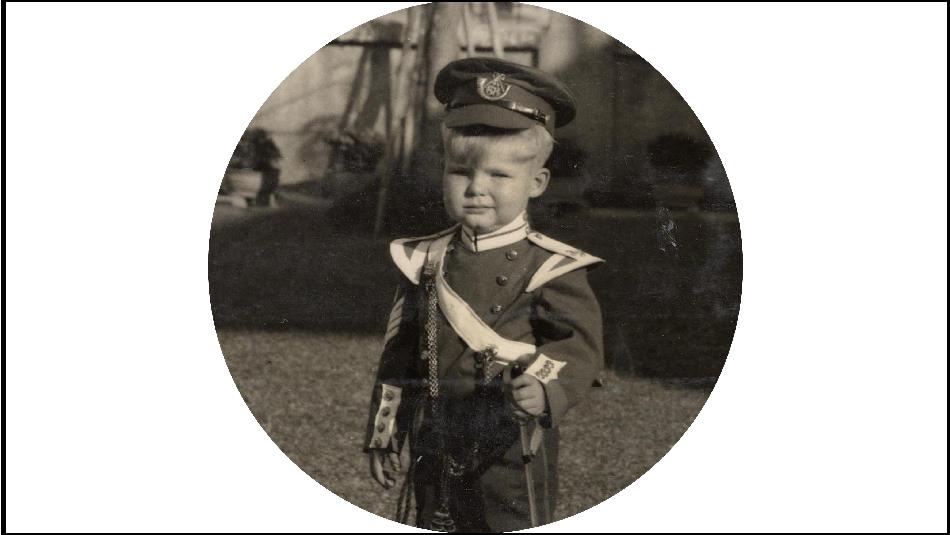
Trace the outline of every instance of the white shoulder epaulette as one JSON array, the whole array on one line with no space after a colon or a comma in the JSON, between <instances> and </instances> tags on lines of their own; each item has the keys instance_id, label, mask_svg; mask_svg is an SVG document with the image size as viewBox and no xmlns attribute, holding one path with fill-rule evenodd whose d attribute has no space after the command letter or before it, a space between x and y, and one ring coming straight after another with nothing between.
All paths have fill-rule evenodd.
<instances>
[{"instance_id":1,"label":"white shoulder epaulette","mask_svg":"<svg viewBox=\"0 0 950 535\"><path fill-rule=\"evenodd\" d=\"M531 242L555 254L541 265L532 277L525 291L530 292L538 288L557 277L580 268L603 262L604 260L546 236L533 230L527 237Z\"/></svg>"},{"instance_id":2,"label":"white shoulder epaulette","mask_svg":"<svg viewBox=\"0 0 950 535\"><path fill-rule=\"evenodd\" d=\"M459 227L457 225L447 229L427 236L398 239L391 242L390 247L390 254L395 264L406 277L414 284L419 284L429 246L437 239L453 232Z\"/></svg>"}]
</instances>

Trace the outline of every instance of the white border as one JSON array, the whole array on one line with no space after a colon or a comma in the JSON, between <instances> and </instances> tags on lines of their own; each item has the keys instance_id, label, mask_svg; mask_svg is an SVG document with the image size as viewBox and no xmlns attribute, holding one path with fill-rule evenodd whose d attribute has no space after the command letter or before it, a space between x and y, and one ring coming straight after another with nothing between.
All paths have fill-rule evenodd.
<instances>
[{"instance_id":1,"label":"white border","mask_svg":"<svg viewBox=\"0 0 950 535\"><path fill-rule=\"evenodd\" d=\"M697 422L668 456L632 487L588 512L536 531L541 532L596 531L917 530L946 532L946 5L562 4L549 7L576 16L622 40L657 67L687 99L718 147L737 197L743 233L745 276L739 329L723 378ZM221 170L239 134L273 87L305 58L341 32L406 4L56 4L34 5L6 4L7 250L7 528L11 531L414 531L362 512L316 485L275 447L244 406L220 357L208 309L206 271L207 229Z\"/></svg>"}]
</instances>

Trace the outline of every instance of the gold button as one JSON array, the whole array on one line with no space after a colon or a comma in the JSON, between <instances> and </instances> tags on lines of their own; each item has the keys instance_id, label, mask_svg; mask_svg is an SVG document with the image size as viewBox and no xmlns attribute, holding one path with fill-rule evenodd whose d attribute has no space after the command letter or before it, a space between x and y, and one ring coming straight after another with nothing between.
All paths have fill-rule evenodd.
<instances>
[{"instance_id":1,"label":"gold button","mask_svg":"<svg viewBox=\"0 0 950 535\"><path fill-rule=\"evenodd\" d=\"M381 411L381 415L384 417L388 417L390 413L391 412L389 407L384 407Z\"/></svg>"},{"instance_id":2,"label":"gold button","mask_svg":"<svg viewBox=\"0 0 950 535\"><path fill-rule=\"evenodd\" d=\"M506 253L506 258L510 261L512 261L516 259L519 253L515 250L511 250Z\"/></svg>"},{"instance_id":3,"label":"gold button","mask_svg":"<svg viewBox=\"0 0 950 535\"><path fill-rule=\"evenodd\" d=\"M495 278L498 285L503 286L507 284L509 279L508 278L508 277L502 275Z\"/></svg>"},{"instance_id":4,"label":"gold button","mask_svg":"<svg viewBox=\"0 0 950 535\"><path fill-rule=\"evenodd\" d=\"M491 309L490 309L493 314L499 314L503 309L502 305L494 304L496 305L492 305Z\"/></svg>"},{"instance_id":5,"label":"gold button","mask_svg":"<svg viewBox=\"0 0 950 535\"><path fill-rule=\"evenodd\" d=\"M382 442L380 438L376 438L373 442L373 447L376 448L380 448L382 444Z\"/></svg>"},{"instance_id":6,"label":"gold button","mask_svg":"<svg viewBox=\"0 0 950 535\"><path fill-rule=\"evenodd\" d=\"M385 424L381 423L377 426L377 431L382 432L386 429L386 428Z\"/></svg>"},{"instance_id":7,"label":"gold button","mask_svg":"<svg viewBox=\"0 0 950 535\"><path fill-rule=\"evenodd\" d=\"M390 391L386 391L383 396L386 401L392 401L394 398L394 394Z\"/></svg>"}]
</instances>

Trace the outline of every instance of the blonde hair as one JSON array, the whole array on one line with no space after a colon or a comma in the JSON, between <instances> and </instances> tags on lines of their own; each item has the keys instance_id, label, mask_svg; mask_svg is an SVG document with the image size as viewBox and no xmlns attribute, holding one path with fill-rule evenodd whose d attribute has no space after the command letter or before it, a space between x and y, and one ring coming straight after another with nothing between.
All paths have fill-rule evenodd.
<instances>
[{"instance_id":1,"label":"blonde hair","mask_svg":"<svg viewBox=\"0 0 950 535\"><path fill-rule=\"evenodd\" d=\"M443 145L446 153L462 159L477 158L494 143L500 142L518 144L526 150L526 159L533 158L537 167L543 167L552 153L555 141L553 137L545 127L539 124L523 130L513 130L482 126L471 126L456 128L449 128L443 124L441 130Z\"/></svg>"}]
</instances>

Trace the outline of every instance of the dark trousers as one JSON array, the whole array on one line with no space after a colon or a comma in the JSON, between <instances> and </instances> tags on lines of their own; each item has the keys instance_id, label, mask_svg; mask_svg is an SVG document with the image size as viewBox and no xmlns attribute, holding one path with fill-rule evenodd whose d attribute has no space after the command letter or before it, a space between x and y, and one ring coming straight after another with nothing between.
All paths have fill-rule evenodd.
<instances>
[{"instance_id":1,"label":"dark trousers","mask_svg":"<svg viewBox=\"0 0 950 535\"><path fill-rule=\"evenodd\" d=\"M477 469L449 479L448 506L456 532L505 532L531 528L526 478L520 441L516 438L507 449L489 459ZM558 489L557 472L558 434L556 430L545 430L544 439L530 465L532 470L539 524L552 522ZM416 518L418 527L430 529L433 516L441 503L442 457L433 452L424 456L417 467L415 477Z\"/></svg>"}]
</instances>

